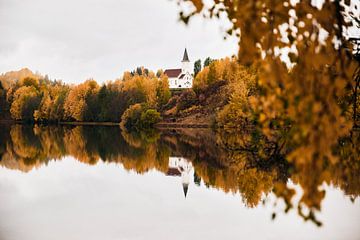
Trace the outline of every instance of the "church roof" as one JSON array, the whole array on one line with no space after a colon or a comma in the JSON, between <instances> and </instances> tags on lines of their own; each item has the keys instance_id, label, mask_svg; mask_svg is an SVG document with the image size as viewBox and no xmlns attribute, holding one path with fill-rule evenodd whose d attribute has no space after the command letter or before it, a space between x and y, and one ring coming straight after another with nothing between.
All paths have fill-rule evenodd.
<instances>
[{"instance_id":1,"label":"church roof","mask_svg":"<svg viewBox=\"0 0 360 240\"><path fill-rule=\"evenodd\" d=\"M178 168L169 168L166 174L168 176L181 176L181 173Z\"/></svg>"},{"instance_id":2,"label":"church roof","mask_svg":"<svg viewBox=\"0 0 360 240\"><path fill-rule=\"evenodd\" d=\"M168 76L169 78L173 78L177 77L181 74L182 70L180 69L168 69L164 71L164 74Z\"/></svg>"},{"instance_id":3,"label":"church roof","mask_svg":"<svg viewBox=\"0 0 360 240\"><path fill-rule=\"evenodd\" d=\"M188 55L186 47L185 49L182 62L189 62L190 61Z\"/></svg>"}]
</instances>

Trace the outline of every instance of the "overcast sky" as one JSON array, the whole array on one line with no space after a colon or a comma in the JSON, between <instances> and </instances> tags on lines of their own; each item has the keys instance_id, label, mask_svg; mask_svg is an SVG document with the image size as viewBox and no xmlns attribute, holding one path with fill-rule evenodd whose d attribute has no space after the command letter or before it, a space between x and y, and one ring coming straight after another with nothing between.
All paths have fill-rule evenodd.
<instances>
[{"instance_id":1,"label":"overcast sky","mask_svg":"<svg viewBox=\"0 0 360 240\"><path fill-rule=\"evenodd\" d=\"M195 16L188 27L178 21L179 8L174 0L47 0L0 0L0 73L27 67L34 71L49 75L53 79L61 79L66 82L79 83L89 78L93 78L100 82L108 80L113 80L121 76L124 71L134 69L138 66L144 66L154 71L168 68L179 67L185 45L188 49L190 60L204 59L208 56L215 58L230 56L237 53L237 40L233 38L223 41L224 23L206 20ZM355 28L353 30L359 35L359 29ZM359 6L355 14L360 12ZM321 3L322 0L312 0ZM352 0L353 5L357 2Z\"/></svg>"},{"instance_id":2,"label":"overcast sky","mask_svg":"<svg viewBox=\"0 0 360 240\"><path fill-rule=\"evenodd\" d=\"M185 45L188 49L190 60L203 59L209 56L215 58L230 56L237 53L237 47L236 38L224 41L221 29L224 25L217 22L204 20L199 17L194 18L188 27L178 21L179 9L175 1L165 0L64 0L0 0L0 73L27 67L34 71L49 75L53 79L61 79L67 82L81 82L91 77L101 82L118 78L126 70L131 70L138 66L144 66L155 71L160 68L179 67Z\"/></svg>"}]
</instances>

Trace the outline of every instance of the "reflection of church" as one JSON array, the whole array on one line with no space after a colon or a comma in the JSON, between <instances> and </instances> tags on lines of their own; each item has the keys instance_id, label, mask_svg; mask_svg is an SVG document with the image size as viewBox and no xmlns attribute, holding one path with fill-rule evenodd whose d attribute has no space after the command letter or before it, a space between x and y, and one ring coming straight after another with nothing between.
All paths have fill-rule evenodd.
<instances>
[{"instance_id":1,"label":"reflection of church","mask_svg":"<svg viewBox=\"0 0 360 240\"><path fill-rule=\"evenodd\" d=\"M182 181L183 189L185 197L186 199L189 184L190 180L190 173L192 169L192 164L184 158L182 157L169 157L168 171L167 171L166 175L168 176L172 176L181 177Z\"/></svg>"}]
</instances>

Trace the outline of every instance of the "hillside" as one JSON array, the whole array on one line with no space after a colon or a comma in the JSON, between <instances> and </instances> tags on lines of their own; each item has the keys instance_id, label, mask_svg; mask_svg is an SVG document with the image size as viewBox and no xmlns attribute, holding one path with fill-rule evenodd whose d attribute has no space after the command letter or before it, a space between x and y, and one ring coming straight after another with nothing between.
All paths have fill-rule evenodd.
<instances>
[{"instance_id":1,"label":"hillside","mask_svg":"<svg viewBox=\"0 0 360 240\"><path fill-rule=\"evenodd\" d=\"M179 93L175 93L162 113L164 119L157 126L204 126L213 126L216 122L217 113L224 108L225 105L229 102L229 98L231 91L226 81L220 81L196 92L191 89ZM177 104L174 104L175 100Z\"/></svg>"},{"instance_id":2,"label":"hillside","mask_svg":"<svg viewBox=\"0 0 360 240\"><path fill-rule=\"evenodd\" d=\"M17 71L11 71L4 73L0 75L0 81L4 89L8 89L12 86L18 81L27 77L38 78L42 78L42 76L38 74L33 73L30 69L26 68L23 68Z\"/></svg>"},{"instance_id":3,"label":"hillside","mask_svg":"<svg viewBox=\"0 0 360 240\"><path fill-rule=\"evenodd\" d=\"M220 127L239 127L244 124L248 124L252 119L250 112L251 112L250 100L257 95L256 78L256 73L255 69L245 67L237 63L236 59L227 58L214 61L197 74L194 80L193 89L185 90L181 92L175 92L172 97L168 102L161 110L163 121L157 125L161 127L184 127L188 126L207 127L211 126Z\"/></svg>"}]
</instances>

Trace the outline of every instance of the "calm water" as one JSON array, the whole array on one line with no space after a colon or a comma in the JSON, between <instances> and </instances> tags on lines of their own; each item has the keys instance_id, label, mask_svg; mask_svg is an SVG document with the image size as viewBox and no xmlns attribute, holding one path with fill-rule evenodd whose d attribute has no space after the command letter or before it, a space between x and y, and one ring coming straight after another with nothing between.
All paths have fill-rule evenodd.
<instances>
[{"instance_id":1,"label":"calm water","mask_svg":"<svg viewBox=\"0 0 360 240\"><path fill-rule=\"evenodd\" d=\"M2 125L0 132L0 239L32 239L36 240L61 239L279 239L360 239L360 201L358 197L360 192L360 161L351 157L338 163L328 164L292 165L280 159L270 159L260 150L255 151L231 150L231 146L239 146L246 141L246 134L220 134L205 130L182 130L129 134L116 127L68 127L8 126Z\"/></svg>"}]
</instances>

